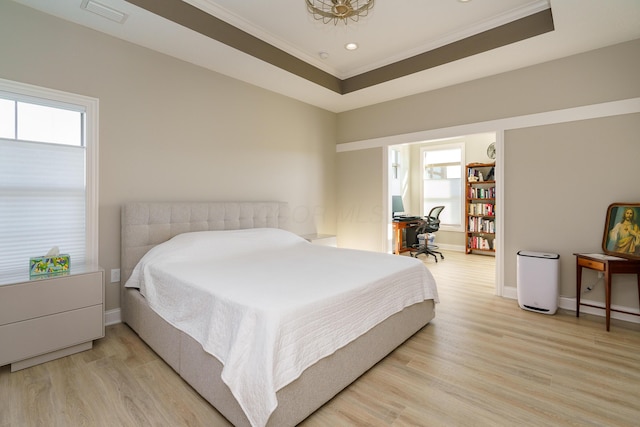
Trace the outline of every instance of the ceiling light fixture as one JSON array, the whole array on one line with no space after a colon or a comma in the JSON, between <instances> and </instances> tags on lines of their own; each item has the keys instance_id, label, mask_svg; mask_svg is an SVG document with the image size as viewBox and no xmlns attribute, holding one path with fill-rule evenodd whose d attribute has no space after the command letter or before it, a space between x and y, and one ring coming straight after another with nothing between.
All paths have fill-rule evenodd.
<instances>
[{"instance_id":1,"label":"ceiling light fixture","mask_svg":"<svg viewBox=\"0 0 640 427\"><path fill-rule=\"evenodd\" d=\"M307 5L308 11L313 14L315 20L322 20L324 24L332 22L336 25L341 20L346 26L348 18L357 22L360 17L364 17L373 6L375 0L305 0Z\"/></svg>"},{"instance_id":2,"label":"ceiling light fixture","mask_svg":"<svg viewBox=\"0 0 640 427\"><path fill-rule=\"evenodd\" d=\"M353 42L352 42L345 44L345 49L350 50L354 50L358 49L358 44Z\"/></svg>"}]
</instances>

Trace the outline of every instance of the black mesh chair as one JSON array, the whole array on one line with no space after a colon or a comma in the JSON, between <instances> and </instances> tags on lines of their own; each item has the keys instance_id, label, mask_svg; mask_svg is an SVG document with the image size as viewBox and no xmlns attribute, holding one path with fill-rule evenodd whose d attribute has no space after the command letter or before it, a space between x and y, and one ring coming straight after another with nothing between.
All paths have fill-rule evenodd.
<instances>
[{"instance_id":1,"label":"black mesh chair","mask_svg":"<svg viewBox=\"0 0 640 427\"><path fill-rule=\"evenodd\" d=\"M428 244L428 234L433 233L439 230L440 221L439 218L440 214L444 208L444 206L437 206L432 208L428 215L423 219L421 224L417 227L416 231L418 235L425 234L424 245L416 245L415 251L410 252L412 257L416 257L421 254L425 254L428 258L429 255L433 256L436 262L438 262L437 254L444 260L443 254L437 250L437 246Z\"/></svg>"}]
</instances>

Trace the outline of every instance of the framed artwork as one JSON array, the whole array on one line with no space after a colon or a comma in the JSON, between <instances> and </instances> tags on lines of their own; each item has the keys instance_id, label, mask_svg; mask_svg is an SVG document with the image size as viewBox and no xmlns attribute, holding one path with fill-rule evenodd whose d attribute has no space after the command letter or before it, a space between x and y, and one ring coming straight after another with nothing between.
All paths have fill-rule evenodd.
<instances>
[{"instance_id":1,"label":"framed artwork","mask_svg":"<svg viewBox=\"0 0 640 427\"><path fill-rule=\"evenodd\" d=\"M628 258L640 259L640 203L613 203L608 207L603 238L602 244L602 248L605 253L610 255Z\"/></svg>"}]
</instances>

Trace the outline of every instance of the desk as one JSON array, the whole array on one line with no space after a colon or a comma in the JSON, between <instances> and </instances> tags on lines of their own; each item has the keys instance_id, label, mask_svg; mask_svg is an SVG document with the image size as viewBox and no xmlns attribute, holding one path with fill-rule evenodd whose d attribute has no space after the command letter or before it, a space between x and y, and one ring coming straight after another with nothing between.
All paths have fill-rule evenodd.
<instances>
[{"instance_id":1,"label":"desk","mask_svg":"<svg viewBox=\"0 0 640 427\"><path fill-rule=\"evenodd\" d=\"M416 229L422 222L421 218L416 220L406 221L393 221L394 245L394 253L399 254L403 252L409 251L413 249L412 247L403 245L403 234L405 234L407 229ZM408 242L411 243L417 243L417 237L415 242Z\"/></svg>"},{"instance_id":2,"label":"desk","mask_svg":"<svg viewBox=\"0 0 640 427\"><path fill-rule=\"evenodd\" d=\"M638 315L640 314L619 310L611 309L611 300L612 274L636 274L637 278L639 297L640 302L640 260L634 260L615 257L609 257L603 254L583 254L573 253L576 257L577 278L576 289L577 294L576 301L576 317L579 317L579 313L580 305L583 305L598 308L604 308L606 312L606 330L610 331L610 311L621 312L627 314ZM604 273L605 299L605 307L588 304L580 302L581 292L582 268L586 268Z\"/></svg>"}]
</instances>

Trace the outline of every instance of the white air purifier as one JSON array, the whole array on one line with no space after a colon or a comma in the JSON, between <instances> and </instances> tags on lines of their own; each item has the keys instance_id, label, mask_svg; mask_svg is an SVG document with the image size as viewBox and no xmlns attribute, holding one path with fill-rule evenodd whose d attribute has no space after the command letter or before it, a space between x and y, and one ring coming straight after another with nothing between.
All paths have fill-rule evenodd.
<instances>
[{"instance_id":1,"label":"white air purifier","mask_svg":"<svg viewBox=\"0 0 640 427\"><path fill-rule=\"evenodd\" d=\"M517 297L519 306L523 309L545 314L555 314L558 306L559 288L559 255L557 254L523 251L517 252Z\"/></svg>"}]
</instances>

